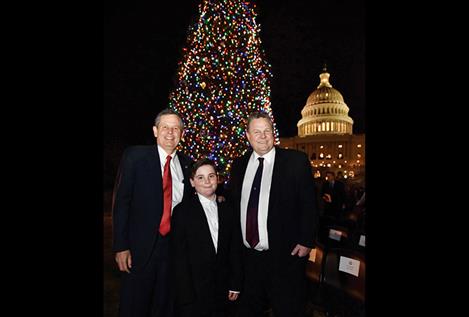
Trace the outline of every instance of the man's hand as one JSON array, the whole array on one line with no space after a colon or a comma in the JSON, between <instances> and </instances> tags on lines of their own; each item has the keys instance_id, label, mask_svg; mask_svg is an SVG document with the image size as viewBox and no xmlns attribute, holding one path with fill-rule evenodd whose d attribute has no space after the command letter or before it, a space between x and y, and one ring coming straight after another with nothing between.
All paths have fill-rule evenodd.
<instances>
[{"instance_id":1,"label":"man's hand","mask_svg":"<svg viewBox=\"0 0 469 317\"><path fill-rule=\"evenodd\" d=\"M124 250L126 251L117 252L115 256L115 259L118 265L120 271L130 273L130 270L128 270L132 267L132 263L130 250Z\"/></svg>"},{"instance_id":2,"label":"man's hand","mask_svg":"<svg viewBox=\"0 0 469 317\"><path fill-rule=\"evenodd\" d=\"M324 194L322 198L323 198L324 201L330 203L332 202L331 195L326 193L327 194Z\"/></svg>"},{"instance_id":3,"label":"man's hand","mask_svg":"<svg viewBox=\"0 0 469 317\"><path fill-rule=\"evenodd\" d=\"M300 257L303 257L310 254L311 248L306 247L299 244L297 244L293 250L291 254L292 256L297 255Z\"/></svg>"},{"instance_id":4,"label":"man's hand","mask_svg":"<svg viewBox=\"0 0 469 317\"><path fill-rule=\"evenodd\" d=\"M239 292L229 291L228 298L230 301L234 301L238 298Z\"/></svg>"}]
</instances>

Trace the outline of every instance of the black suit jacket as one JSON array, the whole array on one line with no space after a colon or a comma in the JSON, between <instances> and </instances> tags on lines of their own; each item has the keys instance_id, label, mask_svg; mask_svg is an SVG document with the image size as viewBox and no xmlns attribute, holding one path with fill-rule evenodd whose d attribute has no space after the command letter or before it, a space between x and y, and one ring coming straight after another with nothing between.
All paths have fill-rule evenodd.
<instances>
[{"instance_id":1,"label":"black suit jacket","mask_svg":"<svg viewBox=\"0 0 469 317\"><path fill-rule=\"evenodd\" d=\"M176 312L185 312L192 316L212 312L216 310L221 311L228 302L228 290L240 291L241 285L241 263L240 244L241 234L239 226L239 220L235 216L232 209L225 203L217 203L219 225L217 253L215 250L206 216L197 194L194 193L180 204L175 207L171 221L172 230L171 241L171 256L176 306Z\"/></svg>"},{"instance_id":2,"label":"black suit jacket","mask_svg":"<svg viewBox=\"0 0 469 317\"><path fill-rule=\"evenodd\" d=\"M145 266L158 235L158 230L162 215L163 207L162 173L157 145L150 146L132 146L125 150L120 165L113 194L113 250L116 252L130 249L132 257L132 270L138 270ZM189 185L190 160L181 153L177 153L184 176L184 197L192 191Z\"/></svg>"},{"instance_id":3,"label":"black suit jacket","mask_svg":"<svg viewBox=\"0 0 469 317\"><path fill-rule=\"evenodd\" d=\"M345 184L339 180L335 180L332 188L328 181L324 181L321 191L321 198L325 194L329 194L331 197L331 202L324 202L324 211L325 215L336 217L339 217L343 211L342 207L346 202L346 195Z\"/></svg>"},{"instance_id":4,"label":"black suit jacket","mask_svg":"<svg viewBox=\"0 0 469 317\"><path fill-rule=\"evenodd\" d=\"M294 247L298 244L311 248L316 235L318 217L315 200L316 195L310 163L306 154L295 150L276 148L269 201L267 225L269 245L272 255L279 264L288 259ZM240 214L240 205L242 185L249 158L253 151L249 152L234 162L232 167L231 178L228 189L229 198L233 203L239 218Z\"/></svg>"}]
</instances>

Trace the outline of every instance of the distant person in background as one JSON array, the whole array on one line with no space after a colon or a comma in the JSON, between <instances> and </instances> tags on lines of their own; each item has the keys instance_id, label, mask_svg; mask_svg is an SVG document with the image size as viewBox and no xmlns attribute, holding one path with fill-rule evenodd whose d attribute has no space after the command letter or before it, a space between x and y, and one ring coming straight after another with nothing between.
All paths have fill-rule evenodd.
<instances>
[{"instance_id":1,"label":"distant person in background","mask_svg":"<svg viewBox=\"0 0 469 317\"><path fill-rule=\"evenodd\" d=\"M365 193L367 192L363 191L363 193L360 198L356 203L357 208L358 207L365 208Z\"/></svg>"},{"instance_id":2,"label":"distant person in background","mask_svg":"<svg viewBox=\"0 0 469 317\"><path fill-rule=\"evenodd\" d=\"M157 145L130 147L123 153L115 185L112 213L113 219L113 249L116 253L115 259L122 274L119 313L119 317L173 317L172 301L170 297L169 270L169 255L171 228L170 222L172 209L192 190L189 184L190 160L175 150L183 134L183 123L178 113L166 108L156 116L153 131Z\"/></svg>"},{"instance_id":3,"label":"distant person in background","mask_svg":"<svg viewBox=\"0 0 469 317\"><path fill-rule=\"evenodd\" d=\"M194 164L191 172L190 183L197 193L186 199L173 210L172 225L171 248L175 306L175 317L223 317L227 314L229 302L237 300L241 287L241 234L239 222L232 210L225 202L217 202L216 190L218 182L216 168L213 162L208 159L201 159Z\"/></svg>"},{"instance_id":4,"label":"distant person in background","mask_svg":"<svg viewBox=\"0 0 469 317\"><path fill-rule=\"evenodd\" d=\"M366 202L365 195L366 191L364 190L362 195L360 199L357 201L356 206L359 212L358 226L363 232L365 231L366 211Z\"/></svg>"},{"instance_id":5,"label":"distant person in background","mask_svg":"<svg viewBox=\"0 0 469 317\"><path fill-rule=\"evenodd\" d=\"M343 183L344 179L343 173L342 171L338 171L337 173L336 180L342 181Z\"/></svg>"},{"instance_id":6,"label":"distant person in background","mask_svg":"<svg viewBox=\"0 0 469 317\"><path fill-rule=\"evenodd\" d=\"M335 220L339 220L343 213L346 206L346 201L347 197L345 188L345 184L341 181L335 179L335 173L332 171L326 171L326 180L323 184L321 194L324 204L324 215L330 217Z\"/></svg>"}]
</instances>

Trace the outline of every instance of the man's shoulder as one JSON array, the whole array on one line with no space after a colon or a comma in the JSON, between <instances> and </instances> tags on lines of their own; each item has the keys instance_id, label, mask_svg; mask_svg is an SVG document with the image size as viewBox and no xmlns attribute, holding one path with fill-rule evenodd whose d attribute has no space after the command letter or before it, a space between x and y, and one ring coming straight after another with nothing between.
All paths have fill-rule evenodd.
<instances>
[{"instance_id":1,"label":"man's shoulder","mask_svg":"<svg viewBox=\"0 0 469 317\"><path fill-rule=\"evenodd\" d=\"M154 145L134 145L126 148L125 153L127 157L136 159L148 156L148 155L153 154L155 153L156 149Z\"/></svg>"},{"instance_id":2,"label":"man's shoulder","mask_svg":"<svg viewBox=\"0 0 469 317\"><path fill-rule=\"evenodd\" d=\"M347 185L344 181L340 180L336 180L336 182L339 188L340 187L345 189Z\"/></svg>"},{"instance_id":3,"label":"man's shoulder","mask_svg":"<svg viewBox=\"0 0 469 317\"><path fill-rule=\"evenodd\" d=\"M155 145L131 145L126 148L127 151L132 152L138 152L153 151L156 149Z\"/></svg>"},{"instance_id":4,"label":"man's shoulder","mask_svg":"<svg viewBox=\"0 0 469 317\"><path fill-rule=\"evenodd\" d=\"M196 194L195 193L192 195L188 196L184 196L181 202L174 207L173 213L177 212L178 216L184 215L184 217L186 217L192 214L193 210L200 204L199 200Z\"/></svg>"},{"instance_id":5,"label":"man's shoulder","mask_svg":"<svg viewBox=\"0 0 469 317\"><path fill-rule=\"evenodd\" d=\"M279 148L277 146L276 151L278 154L284 156L289 158L287 159L295 159L304 160L305 156L307 159L307 154L304 152L297 150L293 149L289 149Z\"/></svg>"},{"instance_id":6,"label":"man's shoulder","mask_svg":"<svg viewBox=\"0 0 469 317\"><path fill-rule=\"evenodd\" d=\"M250 156L251 156L253 151L250 149L249 149L242 155L241 155L233 160L232 166L235 167L236 167L241 164L243 163L241 162L246 162L248 161Z\"/></svg>"},{"instance_id":7,"label":"man's shoulder","mask_svg":"<svg viewBox=\"0 0 469 317\"><path fill-rule=\"evenodd\" d=\"M252 148L248 148L245 152L245 153L239 156L235 159L235 161L239 161L244 159L248 159L252 154L253 152Z\"/></svg>"},{"instance_id":8,"label":"man's shoulder","mask_svg":"<svg viewBox=\"0 0 469 317\"><path fill-rule=\"evenodd\" d=\"M186 164L191 164L193 163L192 159L183 152L179 150L176 153L182 164L184 162Z\"/></svg>"},{"instance_id":9,"label":"man's shoulder","mask_svg":"<svg viewBox=\"0 0 469 317\"><path fill-rule=\"evenodd\" d=\"M178 150L176 153L179 160L179 163L185 175L185 177L189 177L190 170L194 163L194 162L190 157L186 155L181 151Z\"/></svg>"}]
</instances>

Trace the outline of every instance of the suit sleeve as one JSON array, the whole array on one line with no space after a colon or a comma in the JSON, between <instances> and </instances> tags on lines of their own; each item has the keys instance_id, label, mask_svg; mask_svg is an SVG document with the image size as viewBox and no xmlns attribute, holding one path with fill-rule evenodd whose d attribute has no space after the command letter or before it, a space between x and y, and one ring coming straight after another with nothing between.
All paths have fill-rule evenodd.
<instances>
[{"instance_id":1,"label":"suit sleeve","mask_svg":"<svg viewBox=\"0 0 469 317\"><path fill-rule=\"evenodd\" d=\"M132 159L131 161L130 149L126 149L122 157L119 167L113 192L112 214L113 226L113 251L116 252L122 251L130 249L129 236L129 221L132 199L132 190L134 183L134 167Z\"/></svg>"},{"instance_id":2,"label":"suit sleeve","mask_svg":"<svg viewBox=\"0 0 469 317\"><path fill-rule=\"evenodd\" d=\"M300 190L299 198L300 202L301 232L299 244L307 247L312 248L314 244L314 239L317 233L318 219L318 211L316 207L317 203L315 200L317 196L316 193L316 189L314 185L311 166L306 154L301 155L301 161L299 165L299 173L298 177L299 183L298 189Z\"/></svg>"},{"instance_id":3,"label":"suit sleeve","mask_svg":"<svg viewBox=\"0 0 469 317\"><path fill-rule=\"evenodd\" d=\"M230 204L228 206L231 218L230 224L232 225L231 232L231 238L230 253L229 257L230 261L230 274L229 289L233 291L241 291L242 279L242 261L241 263L242 255L242 236L239 218Z\"/></svg>"},{"instance_id":4,"label":"suit sleeve","mask_svg":"<svg viewBox=\"0 0 469 317\"><path fill-rule=\"evenodd\" d=\"M190 265L187 235L186 236L187 219L183 205L179 204L174 208L171 220L171 258L173 274L175 301L176 299L176 305L184 305L193 302L195 299L194 288Z\"/></svg>"}]
</instances>

